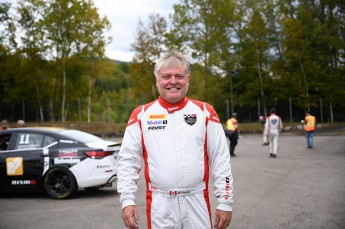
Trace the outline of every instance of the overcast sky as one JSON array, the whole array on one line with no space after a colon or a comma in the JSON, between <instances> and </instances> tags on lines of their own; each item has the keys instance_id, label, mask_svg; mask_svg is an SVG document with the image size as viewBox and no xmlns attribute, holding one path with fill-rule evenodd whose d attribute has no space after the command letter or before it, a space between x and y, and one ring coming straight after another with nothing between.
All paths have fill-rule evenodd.
<instances>
[{"instance_id":1,"label":"overcast sky","mask_svg":"<svg viewBox=\"0 0 345 229\"><path fill-rule=\"evenodd\" d=\"M119 1L109 0L94 0L94 4L99 10L99 14L102 16L107 16L113 26L109 33L113 38L112 43L106 47L106 56L113 59L124 61L131 61L133 56L130 45L134 40L134 36L137 26L139 18L146 24L148 18L151 13L157 13L169 20L168 15L173 13L173 4L179 3L179 0L123 0Z\"/></svg>"},{"instance_id":2,"label":"overcast sky","mask_svg":"<svg viewBox=\"0 0 345 229\"><path fill-rule=\"evenodd\" d=\"M113 39L112 43L106 47L106 56L113 59L124 61L131 61L134 54L131 50L130 44L134 42L134 36L137 26L139 18L146 24L150 14L157 13L169 20L168 15L173 13L173 5L179 3L179 0L108 0L93 0L95 5L99 10L99 14L108 18L112 24L112 28L108 35L112 35ZM14 3L18 0L0 0L0 2L9 2Z\"/></svg>"}]
</instances>

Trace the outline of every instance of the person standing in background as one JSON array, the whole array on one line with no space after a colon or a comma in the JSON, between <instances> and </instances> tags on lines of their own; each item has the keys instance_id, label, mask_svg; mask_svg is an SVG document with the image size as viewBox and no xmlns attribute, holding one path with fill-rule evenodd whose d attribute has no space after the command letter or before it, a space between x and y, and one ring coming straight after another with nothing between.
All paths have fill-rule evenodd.
<instances>
[{"instance_id":1,"label":"person standing in background","mask_svg":"<svg viewBox=\"0 0 345 229\"><path fill-rule=\"evenodd\" d=\"M17 123L17 128L22 128L26 126L25 123L25 121L23 120L18 120Z\"/></svg>"},{"instance_id":2,"label":"person standing in background","mask_svg":"<svg viewBox=\"0 0 345 229\"><path fill-rule=\"evenodd\" d=\"M231 157L235 157L236 156L235 152L234 154L235 148L238 142L239 135L238 130L239 132L239 124L237 120L237 113L233 113L231 118L226 121L226 128L225 133L228 138L230 142L229 147L230 151L230 155Z\"/></svg>"},{"instance_id":3,"label":"person standing in background","mask_svg":"<svg viewBox=\"0 0 345 229\"><path fill-rule=\"evenodd\" d=\"M268 136L269 142L270 142L269 147L269 149L270 157L275 158L277 157L278 144L279 134L282 130L283 128L283 124L281 119L277 114L276 116L276 112L274 108L273 107L270 111L270 115L266 120L265 131L265 135Z\"/></svg>"},{"instance_id":4,"label":"person standing in background","mask_svg":"<svg viewBox=\"0 0 345 229\"><path fill-rule=\"evenodd\" d=\"M7 120L2 120L0 126L0 130L5 130L9 128L8 125L9 127L8 122Z\"/></svg>"},{"instance_id":5,"label":"person standing in background","mask_svg":"<svg viewBox=\"0 0 345 229\"><path fill-rule=\"evenodd\" d=\"M316 123L316 119L315 116L311 115L310 111L306 112L305 121L304 129L305 129L307 144L307 150L312 149L313 149L313 142L315 127Z\"/></svg>"},{"instance_id":6,"label":"person standing in background","mask_svg":"<svg viewBox=\"0 0 345 229\"><path fill-rule=\"evenodd\" d=\"M264 116L260 116L259 119L260 123L261 123L263 138L263 144L261 145L269 145L269 141L268 140L267 135L265 135L265 124L266 120Z\"/></svg>"}]
</instances>

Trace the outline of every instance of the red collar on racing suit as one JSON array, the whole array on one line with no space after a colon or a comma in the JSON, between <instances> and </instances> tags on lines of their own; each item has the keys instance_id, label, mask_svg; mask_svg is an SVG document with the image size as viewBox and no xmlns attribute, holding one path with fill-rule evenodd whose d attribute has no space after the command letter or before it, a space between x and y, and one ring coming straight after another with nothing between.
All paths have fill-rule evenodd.
<instances>
[{"instance_id":1,"label":"red collar on racing suit","mask_svg":"<svg viewBox=\"0 0 345 229\"><path fill-rule=\"evenodd\" d=\"M160 98L159 96L158 101L162 107L166 108L169 114L174 112L180 110L185 107L188 101L188 98L186 97L184 97L181 101L176 104L171 104L165 100L161 97Z\"/></svg>"}]
</instances>

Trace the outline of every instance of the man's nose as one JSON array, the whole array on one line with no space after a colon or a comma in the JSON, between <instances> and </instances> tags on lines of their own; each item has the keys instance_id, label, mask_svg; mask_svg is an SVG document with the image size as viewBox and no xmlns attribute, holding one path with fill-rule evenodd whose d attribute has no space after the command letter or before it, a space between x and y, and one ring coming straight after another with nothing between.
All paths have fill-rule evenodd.
<instances>
[{"instance_id":1,"label":"man's nose","mask_svg":"<svg viewBox=\"0 0 345 229\"><path fill-rule=\"evenodd\" d=\"M174 83L173 84L177 82L177 80L176 76L172 76L170 80L170 83Z\"/></svg>"}]
</instances>

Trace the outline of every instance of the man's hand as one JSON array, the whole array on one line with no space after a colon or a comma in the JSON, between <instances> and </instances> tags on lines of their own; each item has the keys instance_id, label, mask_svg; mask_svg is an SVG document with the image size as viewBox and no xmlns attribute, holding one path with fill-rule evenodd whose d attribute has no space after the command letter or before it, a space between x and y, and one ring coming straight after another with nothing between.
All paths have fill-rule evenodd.
<instances>
[{"instance_id":1,"label":"man's hand","mask_svg":"<svg viewBox=\"0 0 345 229\"><path fill-rule=\"evenodd\" d=\"M232 211L226 211L218 210L217 208L215 215L215 221L214 228L220 229L224 229L228 227L230 224L232 217Z\"/></svg>"},{"instance_id":2,"label":"man's hand","mask_svg":"<svg viewBox=\"0 0 345 229\"><path fill-rule=\"evenodd\" d=\"M122 216L125 226L131 229L139 229L139 219L138 210L136 206L135 205L132 205L128 206L123 209L122 210Z\"/></svg>"}]
</instances>

